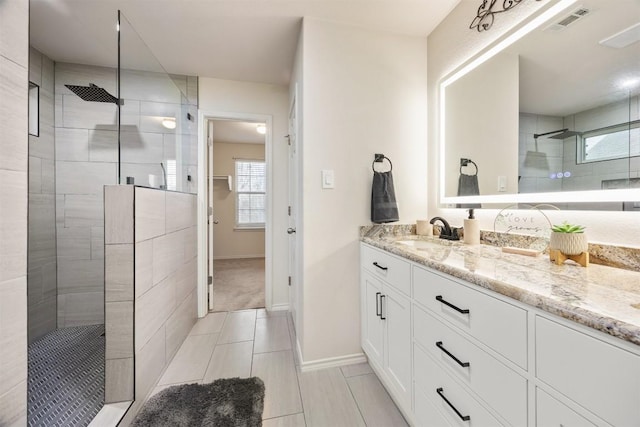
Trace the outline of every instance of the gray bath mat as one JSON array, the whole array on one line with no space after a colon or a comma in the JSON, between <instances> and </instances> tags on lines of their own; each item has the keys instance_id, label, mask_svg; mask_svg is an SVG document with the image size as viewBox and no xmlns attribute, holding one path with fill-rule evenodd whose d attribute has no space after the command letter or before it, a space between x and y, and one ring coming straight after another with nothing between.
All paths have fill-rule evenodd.
<instances>
[{"instance_id":1,"label":"gray bath mat","mask_svg":"<svg viewBox=\"0 0 640 427\"><path fill-rule=\"evenodd\" d=\"M219 379L209 384L189 384L170 387L160 392L145 403L132 425L138 427L164 426L189 427L195 426L218 427L258 427L262 425L262 415L265 389L263 381L259 377Z\"/></svg>"}]
</instances>

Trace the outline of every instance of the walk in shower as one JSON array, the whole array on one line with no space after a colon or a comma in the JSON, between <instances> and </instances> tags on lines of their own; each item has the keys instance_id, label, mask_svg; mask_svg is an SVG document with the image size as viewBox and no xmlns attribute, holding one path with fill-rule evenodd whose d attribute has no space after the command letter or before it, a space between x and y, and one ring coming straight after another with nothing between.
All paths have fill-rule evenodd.
<instances>
[{"instance_id":1,"label":"walk in shower","mask_svg":"<svg viewBox=\"0 0 640 427\"><path fill-rule=\"evenodd\" d=\"M133 357L133 349L120 348L117 343L126 332L105 324L105 304L117 309L130 303L127 295L105 291L104 185L131 184L195 193L197 170L197 77L167 74L123 14L118 12L117 27L112 20L113 58L98 64L94 58L65 63L47 51L46 44L37 45L38 36L30 51L30 87L37 88L30 100L30 124L29 153L28 320L29 362L28 400L28 425L87 426L105 402L133 400L133 377L107 368L109 377L105 379L105 366L118 367L118 361Z\"/></svg>"}]
</instances>

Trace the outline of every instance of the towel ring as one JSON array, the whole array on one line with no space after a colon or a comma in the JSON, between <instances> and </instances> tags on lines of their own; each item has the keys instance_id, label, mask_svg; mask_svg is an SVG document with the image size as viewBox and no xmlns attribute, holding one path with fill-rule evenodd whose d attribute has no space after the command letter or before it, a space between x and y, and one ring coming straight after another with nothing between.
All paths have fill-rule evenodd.
<instances>
[{"instance_id":1,"label":"towel ring","mask_svg":"<svg viewBox=\"0 0 640 427\"><path fill-rule=\"evenodd\" d=\"M375 173L376 171L374 166L376 162L382 162L386 159L389 163L390 167L389 172L392 171L392 167L393 168L391 160L387 157L382 154L376 154L375 157L374 161L372 163L372 169Z\"/></svg>"},{"instance_id":2,"label":"towel ring","mask_svg":"<svg viewBox=\"0 0 640 427\"><path fill-rule=\"evenodd\" d=\"M462 169L463 167L468 166L471 162L475 168L476 169L475 174L469 176L477 176L479 171L478 167L476 163L470 159L460 159L460 166L459 173L462 174L463 174Z\"/></svg>"}]
</instances>

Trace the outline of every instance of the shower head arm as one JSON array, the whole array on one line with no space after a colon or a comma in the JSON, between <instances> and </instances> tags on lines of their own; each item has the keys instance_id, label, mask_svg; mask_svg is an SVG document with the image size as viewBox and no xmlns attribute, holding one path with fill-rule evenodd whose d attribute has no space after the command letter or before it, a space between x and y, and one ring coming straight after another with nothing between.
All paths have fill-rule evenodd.
<instances>
[{"instance_id":1,"label":"shower head arm","mask_svg":"<svg viewBox=\"0 0 640 427\"><path fill-rule=\"evenodd\" d=\"M567 129L569 128L565 128L563 129L557 130L539 134L534 134L534 139L536 139L541 136L551 135L552 134L563 133L569 130Z\"/></svg>"}]
</instances>

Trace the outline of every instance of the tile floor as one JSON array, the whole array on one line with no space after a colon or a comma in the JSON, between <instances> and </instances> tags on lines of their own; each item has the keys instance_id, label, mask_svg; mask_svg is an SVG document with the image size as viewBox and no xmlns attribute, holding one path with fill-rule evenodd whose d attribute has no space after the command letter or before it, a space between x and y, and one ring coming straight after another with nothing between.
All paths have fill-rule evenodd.
<instances>
[{"instance_id":1,"label":"tile floor","mask_svg":"<svg viewBox=\"0 0 640 427\"><path fill-rule=\"evenodd\" d=\"M265 383L266 389L263 417L263 427L291 427L306 426L310 427L369 426L407 426L406 422L367 363L300 373L293 348L293 326L287 312L267 312L263 309L231 312L211 313L198 321L166 370L152 394L176 384L199 382L210 382L218 378L259 376Z\"/></svg>"}]
</instances>

